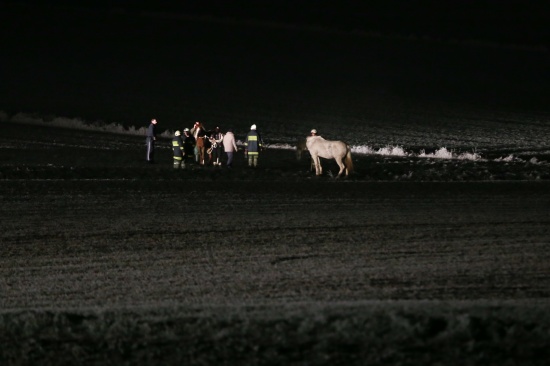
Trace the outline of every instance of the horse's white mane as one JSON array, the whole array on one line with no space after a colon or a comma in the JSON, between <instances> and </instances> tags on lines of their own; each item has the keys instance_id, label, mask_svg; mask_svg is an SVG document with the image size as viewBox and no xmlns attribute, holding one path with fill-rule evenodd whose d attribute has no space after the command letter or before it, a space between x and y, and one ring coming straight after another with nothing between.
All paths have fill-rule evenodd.
<instances>
[{"instance_id":1,"label":"horse's white mane","mask_svg":"<svg viewBox=\"0 0 550 366\"><path fill-rule=\"evenodd\" d=\"M309 136L305 139L309 141L312 140L326 140L322 137L317 135L313 136Z\"/></svg>"}]
</instances>

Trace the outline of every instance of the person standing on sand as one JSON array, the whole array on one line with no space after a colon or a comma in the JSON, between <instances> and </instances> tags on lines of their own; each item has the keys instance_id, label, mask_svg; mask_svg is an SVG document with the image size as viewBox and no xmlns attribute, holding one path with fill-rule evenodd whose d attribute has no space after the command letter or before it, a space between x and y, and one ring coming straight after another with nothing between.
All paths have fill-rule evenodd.
<instances>
[{"instance_id":1,"label":"person standing on sand","mask_svg":"<svg viewBox=\"0 0 550 366\"><path fill-rule=\"evenodd\" d=\"M212 157L213 165L216 166L221 166L222 152L222 143L224 136L220 129L220 127L216 127L214 131L211 135L210 139L212 146Z\"/></svg>"},{"instance_id":2,"label":"person standing on sand","mask_svg":"<svg viewBox=\"0 0 550 366\"><path fill-rule=\"evenodd\" d=\"M153 118L150 124L147 129L146 134L146 142L147 150L146 161L149 163L154 163L154 152L156 137L156 130L157 120Z\"/></svg>"},{"instance_id":3,"label":"person standing on sand","mask_svg":"<svg viewBox=\"0 0 550 366\"><path fill-rule=\"evenodd\" d=\"M185 166L184 155L185 155L183 142L181 138L181 132L178 130L176 130L174 136L172 140L173 156L174 162L173 160L173 165L175 169L183 168L184 170Z\"/></svg>"},{"instance_id":4,"label":"person standing on sand","mask_svg":"<svg viewBox=\"0 0 550 366\"><path fill-rule=\"evenodd\" d=\"M206 132L202 124L197 121L194 125L190 132L195 139L195 159L198 164L203 165L205 164L205 144Z\"/></svg>"},{"instance_id":5,"label":"person standing on sand","mask_svg":"<svg viewBox=\"0 0 550 366\"><path fill-rule=\"evenodd\" d=\"M232 168L233 158L234 153L238 150L236 145L235 138L233 131L230 127L224 136L222 141L223 143L224 150L227 156L227 168L231 169Z\"/></svg>"},{"instance_id":6,"label":"person standing on sand","mask_svg":"<svg viewBox=\"0 0 550 366\"><path fill-rule=\"evenodd\" d=\"M262 149L263 144L262 139L260 135L257 131L257 127L254 123L251 127L249 132L246 137L244 144L246 147L245 153L248 157L248 166L251 167L256 168L258 163L259 154Z\"/></svg>"},{"instance_id":7,"label":"person standing on sand","mask_svg":"<svg viewBox=\"0 0 550 366\"><path fill-rule=\"evenodd\" d=\"M191 134L189 128L185 128L183 134L182 141L183 139L184 151L184 160L188 160L186 161L191 164L193 162L194 156L195 139L194 138Z\"/></svg>"}]
</instances>

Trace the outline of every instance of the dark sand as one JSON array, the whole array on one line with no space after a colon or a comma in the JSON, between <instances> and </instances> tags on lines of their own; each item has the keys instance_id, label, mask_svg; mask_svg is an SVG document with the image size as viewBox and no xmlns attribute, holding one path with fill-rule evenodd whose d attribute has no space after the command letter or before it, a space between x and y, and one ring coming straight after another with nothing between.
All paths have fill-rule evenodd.
<instances>
[{"instance_id":1,"label":"dark sand","mask_svg":"<svg viewBox=\"0 0 550 366\"><path fill-rule=\"evenodd\" d=\"M550 210L550 183L539 165L539 179L529 178L534 167L484 163L355 156L355 173L346 179L313 176L307 157L298 163L292 150L265 150L259 169L247 169L240 151L233 170L206 166L174 172L168 142L160 140L156 164L147 166L142 137L52 129L6 124L12 138L3 140L0 168L1 227L0 266L1 340L12 343L0 355L8 364L20 361L53 363L58 357L66 363L84 359L92 362L160 362L284 364L334 364L434 363L457 364L458 359L474 364L539 364L539 357L546 357L550 322L546 312L550 290ZM336 171L332 162L325 162L326 169Z\"/></svg>"}]
</instances>

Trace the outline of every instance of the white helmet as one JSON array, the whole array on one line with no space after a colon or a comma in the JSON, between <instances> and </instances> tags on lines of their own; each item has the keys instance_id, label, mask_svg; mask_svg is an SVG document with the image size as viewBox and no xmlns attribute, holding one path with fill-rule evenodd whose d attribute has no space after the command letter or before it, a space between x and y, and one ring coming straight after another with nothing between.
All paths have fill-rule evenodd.
<instances>
[{"instance_id":1,"label":"white helmet","mask_svg":"<svg viewBox=\"0 0 550 366\"><path fill-rule=\"evenodd\" d=\"M317 134L317 130L316 129L312 129L311 132L311 134Z\"/></svg>"},{"instance_id":2,"label":"white helmet","mask_svg":"<svg viewBox=\"0 0 550 366\"><path fill-rule=\"evenodd\" d=\"M178 130L175 131L175 136L180 136L181 134L182 133Z\"/></svg>"},{"instance_id":3,"label":"white helmet","mask_svg":"<svg viewBox=\"0 0 550 366\"><path fill-rule=\"evenodd\" d=\"M185 128L184 131L185 132L189 132L190 131L189 128Z\"/></svg>"},{"instance_id":4,"label":"white helmet","mask_svg":"<svg viewBox=\"0 0 550 366\"><path fill-rule=\"evenodd\" d=\"M257 128L255 124L254 124L249 128L252 130L256 130L256 128Z\"/></svg>"}]
</instances>

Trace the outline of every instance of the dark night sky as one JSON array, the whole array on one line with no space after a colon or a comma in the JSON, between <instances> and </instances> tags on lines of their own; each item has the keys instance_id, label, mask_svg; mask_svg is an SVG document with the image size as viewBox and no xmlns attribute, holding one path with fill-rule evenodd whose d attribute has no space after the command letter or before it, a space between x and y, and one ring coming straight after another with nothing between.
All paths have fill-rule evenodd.
<instances>
[{"instance_id":1,"label":"dark night sky","mask_svg":"<svg viewBox=\"0 0 550 366\"><path fill-rule=\"evenodd\" d=\"M549 99L548 93L549 27L543 2L517 1L369 1L348 0L329 2L305 1L162 1L137 6L131 2L82 1L67 5L53 5L35 1L0 1L1 40L1 66L0 109L12 113L22 111L107 120L133 120L153 114L164 113L167 118L179 118L189 112L193 103L208 101L226 107L239 98L294 100L333 93L343 100L354 93L371 93L449 98L493 102L500 100L505 104L517 98L539 107ZM479 41L496 47L465 47L456 45L468 41ZM384 37L359 37L348 32L375 32ZM398 40L403 37L422 38L427 42ZM311 31L313 26L326 31Z\"/></svg>"}]
</instances>

